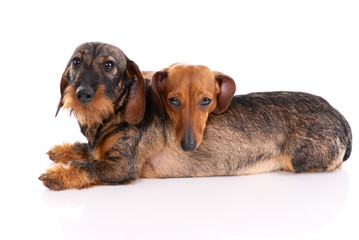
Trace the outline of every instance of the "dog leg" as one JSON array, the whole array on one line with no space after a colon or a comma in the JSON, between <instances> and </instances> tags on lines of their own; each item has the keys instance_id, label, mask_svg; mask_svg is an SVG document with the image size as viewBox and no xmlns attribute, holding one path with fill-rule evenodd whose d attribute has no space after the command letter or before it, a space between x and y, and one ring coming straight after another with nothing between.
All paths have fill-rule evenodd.
<instances>
[{"instance_id":1,"label":"dog leg","mask_svg":"<svg viewBox=\"0 0 359 240\"><path fill-rule=\"evenodd\" d=\"M336 169L340 168L343 162L343 158L345 153L345 148L342 147L339 142L330 144L330 140L327 140L327 146L320 143L321 142L311 141L303 141L298 143L295 149L293 156L291 160L295 172L313 172L332 171Z\"/></svg>"},{"instance_id":2,"label":"dog leg","mask_svg":"<svg viewBox=\"0 0 359 240\"><path fill-rule=\"evenodd\" d=\"M47 170L46 173L42 174L39 178L45 186L53 190L61 190L75 188L80 189L90 187L97 185L114 184L123 184L134 180L139 177L140 173L139 168L136 168L131 161L117 161L105 160L103 161L95 161L91 162L85 161L71 161L68 166L66 166L59 164L52 168Z\"/></svg>"},{"instance_id":3,"label":"dog leg","mask_svg":"<svg viewBox=\"0 0 359 240\"><path fill-rule=\"evenodd\" d=\"M79 188L77 189L85 188L91 186L92 182L90 178L90 174L82 169L70 165L66 166L59 164L54 167L46 171L46 173L42 174L39 178L43 183L47 187L53 190L61 190L73 188Z\"/></svg>"},{"instance_id":4,"label":"dog leg","mask_svg":"<svg viewBox=\"0 0 359 240\"><path fill-rule=\"evenodd\" d=\"M47 154L51 160L57 163L68 164L68 162L76 160L85 160L90 159L89 154L88 145L85 143L81 143L77 142L73 144L68 143L64 143L60 145L57 145L51 148L47 153Z\"/></svg>"}]
</instances>

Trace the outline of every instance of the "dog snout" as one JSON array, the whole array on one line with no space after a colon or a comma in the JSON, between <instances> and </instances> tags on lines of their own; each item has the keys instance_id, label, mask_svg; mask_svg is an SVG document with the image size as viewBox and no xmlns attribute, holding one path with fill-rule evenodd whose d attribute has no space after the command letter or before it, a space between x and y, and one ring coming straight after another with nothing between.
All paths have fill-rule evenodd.
<instances>
[{"instance_id":1,"label":"dog snout","mask_svg":"<svg viewBox=\"0 0 359 240\"><path fill-rule=\"evenodd\" d=\"M76 96L79 102L83 103L87 103L91 101L93 99L94 95L94 90L92 88L88 87L85 87L81 86L77 88L76 92Z\"/></svg>"},{"instance_id":2,"label":"dog snout","mask_svg":"<svg viewBox=\"0 0 359 240\"><path fill-rule=\"evenodd\" d=\"M181 141L181 148L186 152L191 152L195 150L197 145L197 142L194 136L193 130L190 128L186 128L184 131L184 135Z\"/></svg>"}]
</instances>

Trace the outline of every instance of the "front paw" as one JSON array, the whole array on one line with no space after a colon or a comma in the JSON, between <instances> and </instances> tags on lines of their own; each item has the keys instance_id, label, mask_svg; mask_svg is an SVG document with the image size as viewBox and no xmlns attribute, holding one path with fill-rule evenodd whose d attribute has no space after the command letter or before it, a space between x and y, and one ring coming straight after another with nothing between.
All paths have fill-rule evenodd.
<instances>
[{"instance_id":1,"label":"front paw","mask_svg":"<svg viewBox=\"0 0 359 240\"><path fill-rule=\"evenodd\" d=\"M64 143L61 145L57 145L53 147L46 153L52 161L56 162L57 163L68 164L69 161L73 160L74 154L74 152L72 148L72 144L68 143Z\"/></svg>"},{"instance_id":2,"label":"front paw","mask_svg":"<svg viewBox=\"0 0 359 240\"><path fill-rule=\"evenodd\" d=\"M43 174L40 175L39 180L43 182L44 186L52 190L62 190L66 189L64 179L62 175L63 169L62 171L63 166L57 166L57 167L47 170L47 172Z\"/></svg>"},{"instance_id":3,"label":"front paw","mask_svg":"<svg viewBox=\"0 0 359 240\"><path fill-rule=\"evenodd\" d=\"M54 168L48 169L46 173L42 174L39 178L40 182L41 180L45 186L52 190L58 190L56 191L68 189L75 188L79 189L88 187L94 184L93 183L88 174L83 170L79 168L74 167L70 165L71 166L56 165Z\"/></svg>"}]
</instances>

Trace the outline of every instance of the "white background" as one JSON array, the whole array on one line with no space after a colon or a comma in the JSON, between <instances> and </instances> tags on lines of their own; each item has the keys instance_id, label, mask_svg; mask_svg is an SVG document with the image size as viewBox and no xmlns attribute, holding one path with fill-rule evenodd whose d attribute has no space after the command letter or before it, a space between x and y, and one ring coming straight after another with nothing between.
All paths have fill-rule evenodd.
<instances>
[{"instance_id":1,"label":"white background","mask_svg":"<svg viewBox=\"0 0 359 240\"><path fill-rule=\"evenodd\" d=\"M359 239L358 227L359 203L359 172L357 135L359 124L358 104L359 56L359 5L357 1L255 1L128 1L1 1L0 6L0 82L0 126L1 156L0 239L238 239ZM294 174L281 172L248 176L181 179L141 179L130 185L97 187L85 190L49 191L36 178L52 164L45 154L51 146L64 142L83 141L75 119L64 110L54 117L59 98L59 84L61 75L74 49L80 44L88 41L101 41L117 45L144 70L157 70L179 61L195 64L202 64L223 72L234 78L237 84L237 94L259 91L283 90L304 91L323 96L346 117L352 127L354 142L352 155L340 170L330 173L306 174Z\"/></svg>"}]
</instances>

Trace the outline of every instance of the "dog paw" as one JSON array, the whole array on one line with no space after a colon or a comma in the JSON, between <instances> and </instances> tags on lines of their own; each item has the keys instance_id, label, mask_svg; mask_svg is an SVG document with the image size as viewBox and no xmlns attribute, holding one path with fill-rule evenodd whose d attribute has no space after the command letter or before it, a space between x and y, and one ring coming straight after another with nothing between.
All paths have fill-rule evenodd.
<instances>
[{"instance_id":1,"label":"dog paw","mask_svg":"<svg viewBox=\"0 0 359 240\"><path fill-rule=\"evenodd\" d=\"M69 166L64 166L60 164L57 165L53 168L47 170L46 173L40 175L39 180L48 188L52 190L61 190L75 188L80 189L88 187L94 184L94 180L90 178L88 173L85 170L75 166L70 161Z\"/></svg>"},{"instance_id":2,"label":"dog paw","mask_svg":"<svg viewBox=\"0 0 359 240\"><path fill-rule=\"evenodd\" d=\"M53 162L67 164L68 162L72 160L73 155L73 151L71 148L71 144L67 143L65 143L61 145L57 145L53 147L46 153Z\"/></svg>"},{"instance_id":3,"label":"dog paw","mask_svg":"<svg viewBox=\"0 0 359 240\"><path fill-rule=\"evenodd\" d=\"M57 145L50 149L47 153L47 154L51 160L57 163L67 164L71 161L84 160L89 160L90 157L88 152L88 148L87 144L77 142L73 144L68 143L64 143L60 145Z\"/></svg>"},{"instance_id":4,"label":"dog paw","mask_svg":"<svg viewBox=\"0 0 359 240\"><path fill-rule=\"evenodd\" d=\"M63 177L61 174L61 171L59 171L55 169L50 169L45 173L40 175L39 180L48 188L52 190L57 190L57 191L66 189Z\"/></svg>"}]
</instances>

